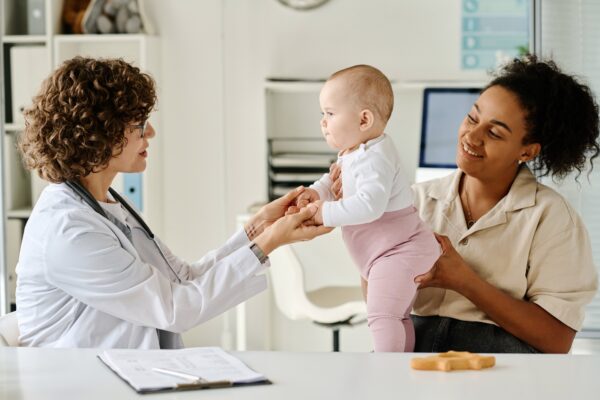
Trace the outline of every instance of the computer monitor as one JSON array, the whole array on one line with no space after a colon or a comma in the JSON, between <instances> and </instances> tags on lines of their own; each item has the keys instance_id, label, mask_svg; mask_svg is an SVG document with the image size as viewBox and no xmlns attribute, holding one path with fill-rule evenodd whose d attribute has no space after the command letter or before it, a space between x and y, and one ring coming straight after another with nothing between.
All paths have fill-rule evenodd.
<instances>
[{"instance_id":1,"label":"computer monitor","mask_svg":"<svg viewBox=\"0 0 600 400\"><path fill-rule=\"evenodd\" d=\"M457 133L460 125L465 117L480 94L481 88L424 88L423 105L419 168L427 168L452 169L456 168L456 161Z\"/></svg>"}]
</instances>

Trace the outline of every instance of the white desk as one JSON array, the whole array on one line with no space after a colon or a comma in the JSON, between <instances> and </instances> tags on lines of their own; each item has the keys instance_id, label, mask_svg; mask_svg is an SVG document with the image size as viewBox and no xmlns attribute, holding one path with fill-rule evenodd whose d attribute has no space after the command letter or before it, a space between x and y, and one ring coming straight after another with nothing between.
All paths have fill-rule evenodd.
<instances>
[{"instance_id":1,"label":"white desk","mask_svg":"<svg viewBox=\"0 0 600 400\"><path fill-rule=\"evenodd\" d=\"M176 392L143 395L148 399L186 399L199 398L222 399L330 399L459 399L463 400L522 399L583 399L600 398L600 356L548 355L497 355L497 366L489 370L445 373L410 370L409 361L416 354L250 352L234 353L253 368L263 373L273 381L274 385L242 387L201 391ZM0 399L55 399L59 400L80 399L108 399L112 400L142 398L96 358L97 349L62 349L0 348Z\"/></svg>"}]
</instances>

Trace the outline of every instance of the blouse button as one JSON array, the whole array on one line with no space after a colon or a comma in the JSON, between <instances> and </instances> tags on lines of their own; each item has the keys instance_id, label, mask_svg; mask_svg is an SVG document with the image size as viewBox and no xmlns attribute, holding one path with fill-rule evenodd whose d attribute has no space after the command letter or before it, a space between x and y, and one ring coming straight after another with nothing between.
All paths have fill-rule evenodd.
<instances>
[{"instance_id":1,"label":"blouse button","mask_svg":"<svg viewBox=\"0 0 600 400\"><path fill-rule=\"evenodd\" d=\"M458 243L461 245L463 245L463 246L468 244L468 238L466 238L462 240Z\"/></svg>"}]
</instances>

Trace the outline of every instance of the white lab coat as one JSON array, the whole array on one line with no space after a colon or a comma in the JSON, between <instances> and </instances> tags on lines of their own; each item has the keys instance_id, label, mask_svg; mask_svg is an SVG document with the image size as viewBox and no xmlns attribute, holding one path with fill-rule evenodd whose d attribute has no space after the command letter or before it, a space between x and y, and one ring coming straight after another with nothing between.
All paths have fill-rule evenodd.
<instances>
[{"instance_id":1,"label":"white lab coat","mask_svg":"<svg viewBox=\"0 0 600 400\"><path fill-rule=\"evenodd\" d=\"M17 309L20 332L20 343L25 346L123 348L155 349L160 347L158 329L169 331L166 335L161 334L160 342L163 348L177 348L183 346L180 333L214 317L265 289L266 285L265 268L249 248L249 241L243 229L234 234L221 248L210 252L197 262L190 264L176 257L159 241L162 250L182 282L179 283L152 242L132 216L127 213L126 221L132 229L133 245L118 227L96 212L65 184L51 184L45 189L37 203L25 228L17 271Z\"/></svg>"}]
</instances>

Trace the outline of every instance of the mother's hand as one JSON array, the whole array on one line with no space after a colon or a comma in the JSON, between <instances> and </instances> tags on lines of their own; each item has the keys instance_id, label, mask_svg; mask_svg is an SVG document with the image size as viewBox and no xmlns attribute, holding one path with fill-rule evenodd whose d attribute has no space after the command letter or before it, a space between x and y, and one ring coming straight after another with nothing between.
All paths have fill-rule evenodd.
<instances>
[{"instance_id":1,"label":"mother's hand","mask_svg":"<svg viewBox=\"0 0 600 400\"><path fill-rule=\"evenodd\" d=\"M331 190L336 200L340 200L343 196L343 192L341 172L341 168L339 164L335 163L330 166L330 178L332 182Z\"/></svg>"},{"instance_id":2,"label":"mother's hand","mask_svg":"<svg viewBox=\"0 0 600 400\"><path fill-rule=\"evenodd\" d=\"M419 288L435 287L453 290L462 293L464 288L474 279L480 279L477 275L464 260L452 245L448 237L438 234L434 234L440 244L442 249L442 253L430 271L424 274L418 276L414 278L415 283L420 283Z\"/></svg>"}]
</instances>

